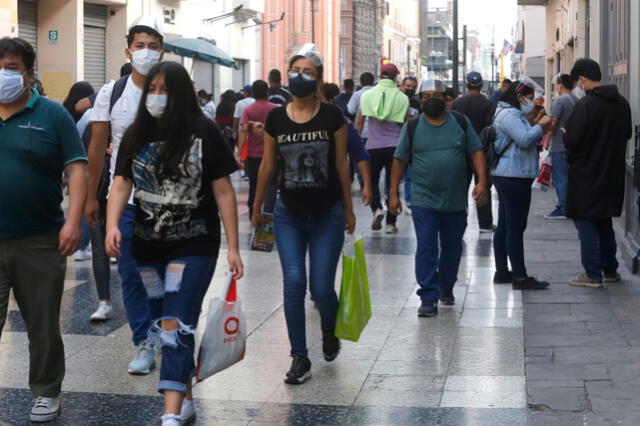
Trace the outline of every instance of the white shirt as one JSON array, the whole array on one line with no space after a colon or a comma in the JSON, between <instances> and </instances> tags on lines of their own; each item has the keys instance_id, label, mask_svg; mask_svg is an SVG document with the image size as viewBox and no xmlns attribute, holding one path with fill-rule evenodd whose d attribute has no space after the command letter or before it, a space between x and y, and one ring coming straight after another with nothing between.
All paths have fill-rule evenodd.
<instances>
[{"instance_id":1,"label":"white shirt","mask_svg":"<svg viewBox=\"0 0 640 426\"><path fill-rule=\"evenodd\" d=\"M116 102L110 113L110 102L111 96L115 82L111 82L103 86L100 90L95 101L91 116L91 122L109 122L111 131L111 144L113 153L110 162L110 173L111 183L113 180L118 152L122 138L126 130L133 122L137 113L142 94L142 90L136 86L130 76L127 81L125 88L121 96ZM133 190L128 203L133 205Z\"/></svg>"},{"instance_id":2,"label":"white shirt","mask_svg":"<svg viewBox=\"0 0 640 426\"><path fill-rule=\"evenodd\" d=\"M234 118L239 119L241 119L244 109L255 102L255 98L250 97L248 98L243 99L236 104L234 114Z\"/></svg>"},{"instance_id":3,"label":"white shirt","mask_svg":"<svg viewBox=\"0 0 640 426\"><path fill-rule=\"evenodd\" d=\"M206 115L211 119L215 119L216 111L216 107L213 101L209 101L209 102L202 106L202 109L205 114Z\"/></svg>"},{"instance_id":4,"label":"white shirt","mask_svg":"<svg viewBox=\"0 0 640 426\"><path fill-rule=\"evenodd\" d=\"M363 93L371 89L374 86L364 86L353 94L348 103L347 108L349 114L356 115L356 119L360 108L360 100ZM362 138L368 138L368 117L364 117L364 121L363 128L361 135Z\"/></svg>"}]
</instances>

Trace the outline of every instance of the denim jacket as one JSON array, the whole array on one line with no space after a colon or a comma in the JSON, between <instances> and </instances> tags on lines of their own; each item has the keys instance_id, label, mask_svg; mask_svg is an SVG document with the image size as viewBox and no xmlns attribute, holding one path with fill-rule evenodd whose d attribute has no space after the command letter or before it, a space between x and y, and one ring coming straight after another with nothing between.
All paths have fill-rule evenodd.
<instances>
[{"instance_id":1,"label":"denim jacket","mask_svg":"<svg viewBox=\"0 0 640 426\"><path fill-rule=\"evenodd\" d=\"M537 145L544 133L542 127L538 125L531 127L522 111L501 100L498 105L494 122L497 138L495 143L496 151L501 152L510 140L514 141L510 147L500 159L498 164L492 171L493 176L520 178L536 178L539 172Z\"/></svg>"}]
</instances>

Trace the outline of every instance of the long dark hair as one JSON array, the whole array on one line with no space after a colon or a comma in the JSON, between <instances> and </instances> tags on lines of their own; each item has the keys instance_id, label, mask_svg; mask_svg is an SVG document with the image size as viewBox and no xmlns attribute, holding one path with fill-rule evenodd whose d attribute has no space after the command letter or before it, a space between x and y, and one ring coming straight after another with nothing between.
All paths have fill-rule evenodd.
<instances>
[{"instance_id":1,"label":"long dark hair","mask_svg":"<svg viewBox=\"0 0 640 426\"><path fill-rule=\"evenodd\" d=\"M134 121L124 134L123 139L124 157L128 163L149 142L164 141L159 151L156 167L156 176L160 181L165 177L179 177L179 166L191 146L193 135L197 131L198 123L204 116L196 98L195 91L191 78L183 66L174 62L162 62L153 66L146 77L143 91L136 117ZM160 74L164 75L167 97L167 104L163 115L157 119L153 118L146 109L146 102L151 82Z\"/></svg>"},{"instance_id":2,"label":"long dark hair","mask_svg":"<svg viewBox=\"0 0 640 426\"><path fill-rule=\"evenodd\" d=\"M82 116L82 113L76 112L75 107L76 103L82 99L87 97L95 93L94 89L90 83L83 81L76 83L72 85L67 96L62 105L66 108L73 118L75 122L78 122Z\"/></svg>"},{"instance_id":3,"label":"long dark hair","mask_svg":"<svg viewBox=\"0 0 640 426\"><path fill-rule=\"evenodd\" d=\"M225 116L231 116L233 115L236 103L236 93L230 89L226 91L221 95L221 100L216 109L216 115Z\"/></svg>"},{"instance_id":4,"label":"long dark hair","mask_svg":"<svg viewBox=\"0 0 640 426\"><path fill-rule=\"evenodd\" d=\"M507 103L518 109L521 109L521 104L518 98L519 95L525 96L534 93L534 89L525 82L521 81L518 81L513 84L500 96L499 101Z\"/></svg>"}]
</instances>

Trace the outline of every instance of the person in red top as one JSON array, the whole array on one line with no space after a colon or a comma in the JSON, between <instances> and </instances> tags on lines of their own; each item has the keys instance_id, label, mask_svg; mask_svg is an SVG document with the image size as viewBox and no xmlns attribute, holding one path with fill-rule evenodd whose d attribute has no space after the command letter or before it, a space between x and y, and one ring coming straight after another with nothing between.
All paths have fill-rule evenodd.
<instances>
[{"instance_id":1,"label":"person in red top","mask_svg":"<svg viewBox=\"0 0 640 426\"><path fill-rule=\"evenodd\" d=\"M243 167L249 178L249 195L248 199L249 217L252 217L253 204L255 197L259 168L262 161L264 145L263 140L265 123L270 111L281 106L267 101L269 90L268 83L262 80L256 80L252 86L252 92L255 102L244 109L240 123L240 132L237 144L237 152L240 157L243 151L245 143L248 143L247 156ZM275 204L277 192L277 185L272 185L265 199L264 211L271 213ZM238 161L242 163L242 158L238 157Z\"/></svg>"}]
</instances>

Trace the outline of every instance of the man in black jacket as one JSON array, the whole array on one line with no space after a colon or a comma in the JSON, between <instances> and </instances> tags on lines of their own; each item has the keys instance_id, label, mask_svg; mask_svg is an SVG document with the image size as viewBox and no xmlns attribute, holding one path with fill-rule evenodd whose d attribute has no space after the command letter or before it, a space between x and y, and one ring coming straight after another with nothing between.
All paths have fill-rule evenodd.
<instances>
[{"instance_id":1,"label":"man in black jacket","mask_svg":"<svg viewBox=\"0 0 640 426\"><path fill-rule=\"evenodd\" d=\"M632 137L631 111L628 102L619 93L616 85L601 85L601 72L598 63L590 59L580 59L575 63L570 76L586 94L576 105L566 124L565 146L568 153L569 174L566 213L576 224L581 244L581 259L585 272L569 283L574 286L601 287L604 282L616 282L621 279L617 272L618 264L616 257L617 247L611 219L621 215L625 190L625 158L627 141Z\"/></svg>"}]
</instances>

